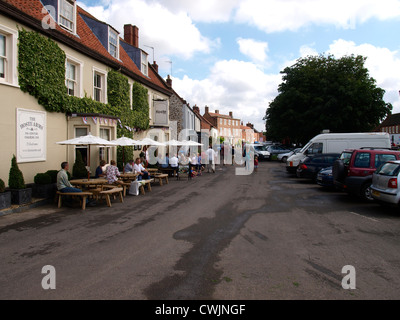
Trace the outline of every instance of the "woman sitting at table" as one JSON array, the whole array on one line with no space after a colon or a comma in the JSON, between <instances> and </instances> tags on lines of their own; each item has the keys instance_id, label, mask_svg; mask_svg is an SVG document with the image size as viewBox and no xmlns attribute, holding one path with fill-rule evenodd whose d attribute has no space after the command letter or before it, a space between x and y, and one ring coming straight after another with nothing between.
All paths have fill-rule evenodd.
<instances>
[{"instance_id":1,"label":"woman sitting at table","mask_svg":"<svg viewBox=\"0 0 400 320\"><path fill-rule=\"evenodd\" d=\"M100 165L96 168L95 177L96 178L104 177L106 175L103 170L103 168L106 164L106 161L105 160L101 160L100 163Z\"/></svg>"},{"instance_id":2,"label":"woman sitting at table","mask_svg":"<svg viewBox=\"0 0 400 320\"><path fill-rule=\"evenodd\" d=\"M122 184L123 182L117 179L120 175L120 173L116 165L116 164L115 160L111 160L110 164L107 168L106 172L106 176L108 181L108 184Z\"/></svg>"},{"instance_id":3,"label":"woman sitting at table","mask_svg":"<svg viewBox=\"0 0 400 320\"><path fill-rule=\"evenodd\" d=\"M138 174L137 179L139 181L141 181L143 179L149 179L149 174L147 170L145 169L141 163L141 162L140 158L136 158L135 162L134 167L133 167L137 174Z\"/></svg>"}]
</instances>

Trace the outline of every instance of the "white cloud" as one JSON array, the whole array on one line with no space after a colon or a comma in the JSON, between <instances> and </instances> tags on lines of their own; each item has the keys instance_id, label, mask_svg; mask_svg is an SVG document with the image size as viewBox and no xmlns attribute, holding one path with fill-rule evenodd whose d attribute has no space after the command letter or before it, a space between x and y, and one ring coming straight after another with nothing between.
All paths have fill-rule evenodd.
<instances>
[{"instance_id":1,"label":"white cloud","mask_svg":"<svg viewBox=\"0 0 400 320\"><path fill-rule=\"evenodd\" d=\"M159 0L159 2L167 7L174 12L187 12L190 17L195 21L202 22L226 22L230 20L233 9L238 6L240 0L204 0L198 1L176 0Z\"/></svg>"},{"instance_id":2,"label":"white cloud","mask_svg":"<svg viewBox=\"0 0 400 320\"><path fill-rule=\"evenodd\" d=\"M357 23L362 23L372 18L376 18L382 20L389 19L400 16L400 1L396 0L383 0L379 1L373 0L338 0L334 1L328 0L304 0L300 1L296 0L243 0L240 4L234 19L238 22L251 24L268 33L284 31L296 31L305 26L333 24L341 28L354 28Z\"/></svg>"},{"instance_id":3,"label":"white cloud","mask_svg":"<svg viewBox=\"0 0 400 320\"><path fill-rule=\"evenodd\" d=\"M262 119L269 104L277 94L277 88L282 79L280 74L266 74L253 63L234 60L223 60L217 62L211 70L211 74L204 80L193 80L186 76L181 79L177 78L173 78L173 87L178 94L192 105L196 104L202 108L207 105L212 110L218 109L220 113L227 114L232 111L234 117L241 119L244 123L249 122L253 123L256 129L261 131L265 129L265 124Z\"/></svg>"},{"instance_id":4,"label":"white cloud","mask_svg":"<svg viewBox=\"0 0 400 320\"><path fill-rule=\"evenodd\" d=\"M209 53L215 47L219 45L219 39L212 40L202 35L186 12L182 11L174 13L159 3L155 2L147 2L143 0L110 0L107 7L96 6L94 7L88 7L79 2L79 5L95 16L100 20L105 22L116 28L121 34L123 38L123 24L133 24L138 26L139 30L139 46L146 50L145 44L156 48L155 56L156 60L161 55L175 55L185 59L190 59L196 52Z\"/></svg>"},{"instance_id":5,"label":"white cloud","mask_svg":"<svg viewBox=\"0 0 400 320\"><path fill-rule=\"evenodd\" d=\"M399 99L400 81L399 75L400 65L400 53L397 51L390 51L389 49L377 47L370 44L365 44L357 45L352 41L347 41L340 39L333 42L329 47L328 53L332 54L336 57L340 57L353 54L356 55L361 55L367 57L365 64L365 66L369 71L370 76L376 80L376 85L386 91L385 97L385 101L393 103L393 113L397 113L400 112L400 103Z\"/></svg>"},{"instance_id":6,"label":"white cloud","mask_svg":"<svg viewBox=\"0 0 400 320\"><path fill-rule=\"evenodd\" d=\"M257 41L253 39L248 39L238 38L237 41L239 48L240 52L249 57L253 62L260 63L264 63L267 61L268 43L266 42Z\"/></svg>"}]
</instances>

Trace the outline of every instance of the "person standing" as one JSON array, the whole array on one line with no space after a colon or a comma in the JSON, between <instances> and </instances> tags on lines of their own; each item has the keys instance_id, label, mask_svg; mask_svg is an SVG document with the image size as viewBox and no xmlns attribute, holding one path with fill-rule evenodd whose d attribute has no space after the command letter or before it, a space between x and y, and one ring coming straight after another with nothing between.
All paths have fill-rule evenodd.
<instances>
[{"instance_id":1,"label":"person standing","mask_svg":"<svg viewBox=\"0 0 400 320\"><path fill-rule=\"evenodd\" d=\"M216 152L213 150L211 144L206 152L207 158L207 170L209 174L210 170L211 169L214 174L215 172L215 164Z\"/></svg>"}]
</instances>

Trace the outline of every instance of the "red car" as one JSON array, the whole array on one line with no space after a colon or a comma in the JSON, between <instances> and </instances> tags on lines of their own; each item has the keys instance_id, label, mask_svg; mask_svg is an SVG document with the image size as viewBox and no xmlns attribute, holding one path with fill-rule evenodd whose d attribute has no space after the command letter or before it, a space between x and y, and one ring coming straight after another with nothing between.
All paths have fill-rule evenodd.
<instances>
[{"instance_id":1,"label":"red car","mask_svg":"<svg viewBox=\"0 0 400 320\"><path fill-rule=\"evenodd\" d=\"M370 187L372 182L372 176L376 169L388 161L396 160L400 160L400 152L388 149L361 148L363 149L354 149L344 150L338 160L336 160L333 166L333 178L335 187L352 194L359 196L364 199L372 201L371 191Z\"/></svg>"}]
</instances>

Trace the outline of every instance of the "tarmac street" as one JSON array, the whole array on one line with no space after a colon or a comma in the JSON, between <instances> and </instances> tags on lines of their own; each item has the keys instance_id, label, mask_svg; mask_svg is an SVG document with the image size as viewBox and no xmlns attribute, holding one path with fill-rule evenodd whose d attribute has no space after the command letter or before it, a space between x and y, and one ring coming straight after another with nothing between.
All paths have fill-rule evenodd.
<instances>
[{"instance_id":1,"label":"tarmac street","mask_svg":"<svg viewBox=\"0 0 400 320\"><path fill-rule=\"evenodd\" d=\"M52 204L0 217L0 299L107 299L166 300L222 299L226 300L325 299L398 299L400 291L400 211L373 203L367 203L336 191L329 191L317 185L287 174L283 163L273 162L260 162L259 171L247 176L235 175L235 166L217 166L216 174L206 173L189 181L172 179L162 186L155 184L151 192L138 196L127 196L122 204L116 199L110 208L103 203L83 211L78 208L57 207ZM348 272L342 272L344 266L353 266L354 278L355 289L344 289L342 283ZM53 266L54 274L42 272L44 266ZM55 289L44 289L43 283L55 283Z\"/></svg>"}]
</instances>

